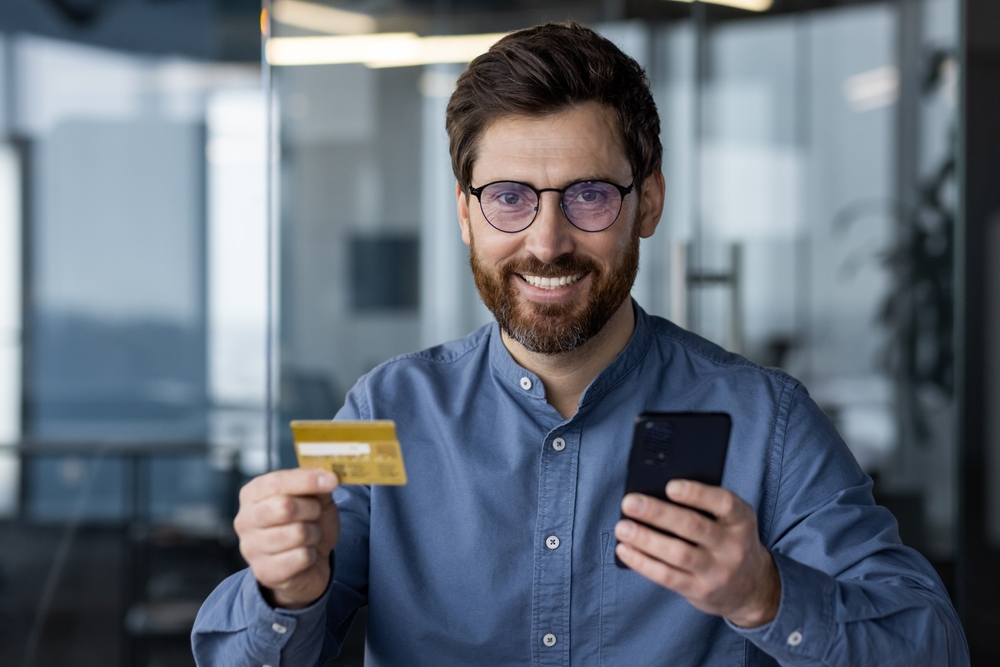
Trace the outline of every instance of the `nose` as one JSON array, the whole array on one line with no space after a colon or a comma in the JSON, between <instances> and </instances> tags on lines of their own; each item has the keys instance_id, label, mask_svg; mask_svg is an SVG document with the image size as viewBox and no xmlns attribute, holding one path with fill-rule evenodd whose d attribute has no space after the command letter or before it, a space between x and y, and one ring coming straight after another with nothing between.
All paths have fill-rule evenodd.
<instances>
[{"instance_id":1,"label":"nose","mask_svg":"<svg viewBox=\"0 0 1000 667\"><path fill-rule=\"evenodd\" d=\"M526 229L525 249L541 261L548 263L561 256L572 253L575 249L574 228L565 215L561 206L561 194L557 192L543 192L539 200L539 209L536 217L532 224Z\"/></svg>"}]
</instances>

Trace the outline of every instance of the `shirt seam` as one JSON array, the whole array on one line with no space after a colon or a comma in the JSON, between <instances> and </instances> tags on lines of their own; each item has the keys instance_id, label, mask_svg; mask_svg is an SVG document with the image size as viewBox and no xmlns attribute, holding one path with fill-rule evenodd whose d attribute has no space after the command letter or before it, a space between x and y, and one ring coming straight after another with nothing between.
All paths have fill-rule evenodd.
<instances>
[{"instance_id":1,"label":"shirt seam","mask_svg":"<svg viewBox=\"0 0 1000 667\"><path fill-rule=\"evenodd\" d=\"M657 328L653 333L658 337L662 337L681 345L694 354L710 362L723 366L735 368L745 368L762 373L786 385L798 385L797 381L779 370L761 366L745 359L741 361L731 360L710 355L674 333Z\"/></svg>"},{"instance_id":2,"label":"shirt seam","mask_svg":"<svg viewBox=\"0 0 1000 667\"><path fill-rule=\"evenodd\" d=\"M791 382L786 382L778 401L773 419L771 452L768 460L769 476L772 468L777 458L777 468L774 479L773 498L768 498L768 493L766 488L763 503L771 503L764 518L767 523L763 532L763 542L765 546L770 543L771 535L775 521L783 474L784 455L787 444L787 437L791 403L797 383ZM780 448L777 443L778 437L779 421L783 422L780 437Z\"/></svg>"},{"instance_id":3,"label":"shirt seam","mask_svg":"<svg viewBox=\"0 0 1000 667\"><path fill-rule=\"evenodd\" d=\"M366 391L361 393L361 398L363 402L363 405L359 405L359 412L361 416L367 419L371 419L372 412L371 407L371 403L368 397L369 384L366 382Z\"/></svg>"},{"instance_id":4,"label":"shirt seam","mask_svg":"<svg viewBox=\"0 0 1000 667\"><path fill-rule=\"evenodd\" d=\"M440 345L414 352L402 354L387 360L378 365L372 372L406 360L421 360L443 365L457 362L463 357L481 347L484 343L488 343L491 333L492 324L483 327L469 335L465 347L450 351L441 355L431 351L441 347Z\"/></svg>"},{"instance_id":5,"label":"shirt seam","mask_svg":"<svg viewBox=\"0 0 1000 667\"><path fill-rule=\"evenodd\" d=\"M607 560L607 549L611 539L611 534L603 531L601 534L602 541L601 546L601 581L598 637L598 667L603 667L604 663L604 627L606 603L605 596L606 587L610 584L606 580L608 563Z\"/></svg>"}]
</instances>

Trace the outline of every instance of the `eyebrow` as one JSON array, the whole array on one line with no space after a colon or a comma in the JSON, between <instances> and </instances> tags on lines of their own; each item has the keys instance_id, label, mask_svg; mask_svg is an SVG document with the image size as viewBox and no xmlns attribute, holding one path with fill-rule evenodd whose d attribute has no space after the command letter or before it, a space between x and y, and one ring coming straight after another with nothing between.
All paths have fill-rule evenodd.
<instances>
[{"instance_id":1,"label":"eyebrow","mask_svg":"<svg viewBox=\"0 0 1000 667\"><path fill-rule=\"evenodd\" d=\"M570 179L555 189L561 190L571 185L583 182L600 181L617 184L621 184L616 178L607 175L603 176L591 175ZM528 185L539 190L547 190L550 188L540 188L535 183L525 180L521 180L514 178L504 177L488 180L484 180L483 185L487 184L501 182L514 182ZM476 186L470 184L470 187L482 187ZM635 182L633 177L632 182Z\"/></svg>"}]
</instances>

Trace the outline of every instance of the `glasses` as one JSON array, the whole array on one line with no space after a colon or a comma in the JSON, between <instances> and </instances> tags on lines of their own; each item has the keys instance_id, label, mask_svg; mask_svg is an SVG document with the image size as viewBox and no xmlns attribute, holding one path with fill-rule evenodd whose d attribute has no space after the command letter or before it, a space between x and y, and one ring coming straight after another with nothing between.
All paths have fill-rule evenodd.
<instances>
[{"instance_id":1,"label":"glasses","mask_svg":"<svg viewBox=\"0 0 1000 667\"><path fill-rule=\"evenodd\" d=\"M615 222L620 214L625 196L632 192L634 183L626 187L604 181L581 181L573 183L563 189L549 188L537 189L528 184L511 181L498 181L476 188L469 187L469 193L477 197L484 216L491 226L502 232L513 233L522 231L531 225L537 216L541 193L551 191L561 194L560 205L564 214L571 224L582 231L597 232L605 230Z\"/></svg>"}]
</instances>

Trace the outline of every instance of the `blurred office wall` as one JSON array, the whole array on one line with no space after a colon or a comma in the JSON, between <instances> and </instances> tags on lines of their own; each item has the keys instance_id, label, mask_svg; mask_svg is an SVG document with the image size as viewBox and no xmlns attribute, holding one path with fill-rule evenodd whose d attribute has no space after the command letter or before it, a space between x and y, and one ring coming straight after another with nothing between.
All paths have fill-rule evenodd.
<instances>
[{"instance_id":1,"label":"blurred office wall","mask_svg":"<svg viewBox=\"0 0 1000 667\"><path fill-rule=\"evenodd\" d=\"M188 633L199 604L218 581L240 566L230 524L239 480L266 467L263 371L266 355L265 125L259 65L217 64L180 57L130 53L29 34L2 36L0 181L0 555L0 664L191 664Z\"/></svg>"}]
</instances>

